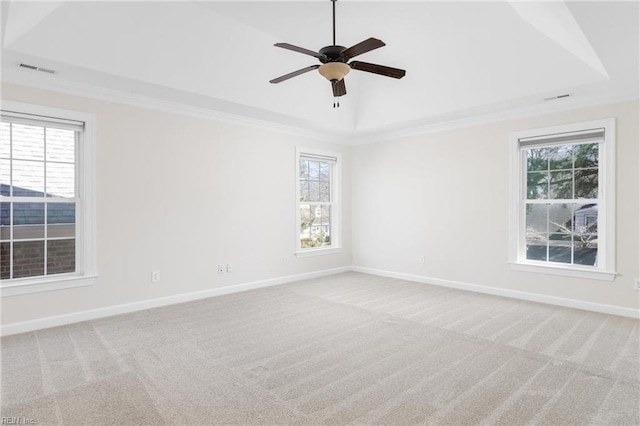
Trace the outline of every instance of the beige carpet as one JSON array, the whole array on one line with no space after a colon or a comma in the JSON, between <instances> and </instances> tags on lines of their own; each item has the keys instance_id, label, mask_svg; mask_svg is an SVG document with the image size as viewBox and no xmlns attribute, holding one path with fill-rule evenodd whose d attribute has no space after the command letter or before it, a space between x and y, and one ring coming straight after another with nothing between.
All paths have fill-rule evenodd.
<instances>
[{"instance_id":1,"label":"beige carpet","mask_svg":"<svg viewBox=\"0 0 640 426\"><path fill-rule=\"evenodd\" d=\"M639 346L639 321L354 273L338 275L3 338L2 343L2 416L32 419L38 424L88 425L93 424L448 424L640 425Z\"/></svg>"}]
</instances>

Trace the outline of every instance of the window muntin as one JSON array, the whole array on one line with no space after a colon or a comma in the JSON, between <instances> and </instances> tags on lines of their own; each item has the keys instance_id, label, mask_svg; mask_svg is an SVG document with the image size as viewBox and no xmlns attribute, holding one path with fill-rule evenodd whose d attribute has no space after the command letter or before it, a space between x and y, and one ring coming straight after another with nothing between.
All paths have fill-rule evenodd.
<instances>
[{"instance_id":1,"label":"window muntin","mask_svg":"<svg viewBox=\"0 0 640 426\"><path fill-rule=\"evenodd\" d=\"M338 155L307 150L298 150L297 161L297 192L297 250L309 252L319 250L338 247L338 219L339 215L337 197Z\"/></svg>"},{"instance_id":2,"label":"window muntin","mask_svg":"<svg viewBox=\"0 0 640 426\"><path fill-rule=\"evenodd\" d=\"M0 277L3 281L25 278L40 278L60 274L72 274L78 271L77 229L78 223L76 216L78 205L77 151L84 125L80 122L59 119L49 120L45 117L2 111L0 126L0 249L2 256L0 263Z\"/></svg>"},{"instance_id":3,"label":"window muntin","mask_svg":"<svg viewBox=\"0 0 640 426\"><path fill-rule=\"evenodd\" d=\"M613 245L615 208L614 198L615 120L595 121L520 132L512 134L513 158L512 192L511 241L511 258L517 269L533 272L544 272L587 277L598 279L614 279Z\"/></svg>"}]
</instances>

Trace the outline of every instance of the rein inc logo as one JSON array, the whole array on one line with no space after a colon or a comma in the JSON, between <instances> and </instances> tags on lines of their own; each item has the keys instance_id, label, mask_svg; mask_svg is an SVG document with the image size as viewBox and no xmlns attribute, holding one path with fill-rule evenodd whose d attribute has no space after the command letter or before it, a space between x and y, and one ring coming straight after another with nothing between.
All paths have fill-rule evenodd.
<instances>
[{"instance_id":1,"label":"rein inc logo","mask_svg":"<svg viewBox=\"0 0 640 426\"><path fill-rule=\"evenodd\" d=\"M4 417L0 417L0 424L3 425L34 425L36 424L35 420L31 418L21 417L6 417L2 416Z\"/></svg>"}]
</instances>

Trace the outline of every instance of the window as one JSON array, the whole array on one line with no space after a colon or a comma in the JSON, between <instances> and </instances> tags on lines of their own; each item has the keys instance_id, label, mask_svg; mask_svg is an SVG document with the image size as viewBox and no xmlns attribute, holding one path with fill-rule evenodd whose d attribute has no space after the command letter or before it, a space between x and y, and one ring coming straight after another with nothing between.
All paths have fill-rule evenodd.
<instances>
[{"instance_id":1,"label":"window","mask_svg":"<svg viewBox=\"0 0 640 426\"><path fill-rule=\"evenodd\" d=\"M297 149L297 184L296 189L297 211L297 226L296 234L298 255L311 254L326 254L339 247L340 242L339 225L340 212L339 199L339 169L340 165L339 154Z\"/></svg>"},{"instance_id":2,"label":"window","mask_svg":"<svg viewBox=\"0 0 640 426\"><path fill-rule=\"evenodd\" d=\"M512 218L511 240L512 263L526 267L515 269L579 276L600 279L613 279L614 195L613 185L614 137L614 120L606 120L521 132L513 135L512 140Z\"/></svg>"},{"instance_id":3,"label":"window","mask_svg":"<svg viewBox=\"0 0 640 426\"><path fill-rule=\"evenodd\" d=\"M45 284L63 279L72 280L93 274L93 193L90 172L93 168L92 159L92 117L72 112L8 102L4 102L0 116L0 277L3 296L80 285L85 283L41 287Z\"/></svg>"}]
</instances>

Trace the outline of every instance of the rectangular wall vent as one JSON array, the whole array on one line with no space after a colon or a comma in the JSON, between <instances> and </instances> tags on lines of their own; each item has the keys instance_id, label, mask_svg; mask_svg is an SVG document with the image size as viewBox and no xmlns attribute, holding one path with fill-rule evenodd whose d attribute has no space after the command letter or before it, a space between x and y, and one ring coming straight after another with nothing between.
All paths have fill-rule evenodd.
<instances>
[{"instance_id":1,"label":"rectangular wall vent","mask_svg":"<svg viewBox=\"0 0 640 426\"><path fill-rule=\"evenodd\" d=\"M36 71L38 67L35 66L22 63L21 64L20 62L19 67L24 68L30 69Z\"/></svg>"},{"instance_id":2,"label":"rectangular wall vent","mask_svg":"<svg viewBox=\"0 0 640 426\"><path fill-rule=\"evenodd\" d=\"M569 94L564 94L550 97L546 98L544 98L544 101L548 101L560 99L567 98L571 96L571 93L567 93Z\"/></svg>"},{"instance_id":3,"label":"rectangular wall vent","mask_svg":"<svg viewBox=\"0 0 640 426\"><path fill-rule=\"evenodd\" d=\"M27 69L40 72L51 74L55 74L58 72L57 71L50 69L36 66L28 64L22 63L21 63L17 66L20 68Z\"/></svg>"}]
</instances>

